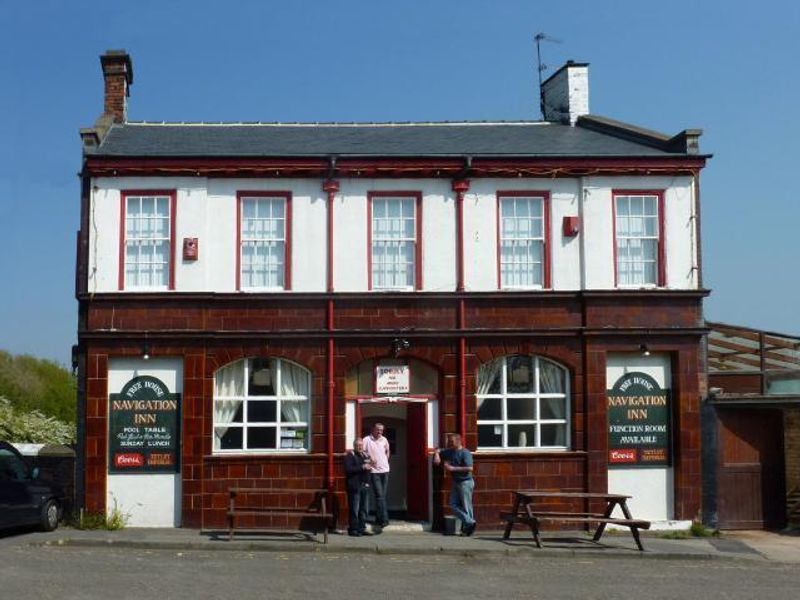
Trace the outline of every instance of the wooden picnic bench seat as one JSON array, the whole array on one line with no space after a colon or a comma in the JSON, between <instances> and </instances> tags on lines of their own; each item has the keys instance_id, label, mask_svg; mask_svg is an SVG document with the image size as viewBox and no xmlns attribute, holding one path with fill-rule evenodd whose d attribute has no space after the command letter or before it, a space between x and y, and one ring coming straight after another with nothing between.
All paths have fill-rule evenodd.
<instances>
[{"instance_id":1,"label":"wooden picnic bench seat","mask_svg":"<svg viewBox=\"0 0 800 600\"><path fill-rule=\"evenodd\" d=\"M626 504L627 496L612 494L591 494L547 492L515 492L516 498L512 511L500 513L500 518L506 522L503 539L509 539L514 523L529 525L538 548L542 547L540 535L540 522L545 521L551 521L571 523L597 523L598 525L593 537L593 541L599 541L607 525L610 524L629 528L633 538L639 550L644 551L639 534L639 529L649 529L651 525L650 521L632 518ZM536 498L571 498L604 499L608 503L604 513L534 510L532 501ZM624 514L623 518L611 517L614 507L619 505Z\"/></svg>"},{"instance_id":2,"label":"wooden picnic bench seat","mask_svg":"<svg viewBox=\"0 0 800 600\"><path fill-rule=\"evenodd\" d=\"M329 512L327 490L323 489L252 488L229 487L229 505L227 513L229 540L233 540L235 531L268 531L280 529L274 526L243 525L236 520L241 517L276 517L299 518L301 522L309 520L320 528L311 529L315 535L321 530L323 534L323 543L328 544L328 529L334 525L335 513ZM255 504L250 496L260 496L262 501ZM286 504L286 496L293 496L294 500ZM310 500L304 504L299 500L304 496Z\"/></svg>"}]
</instances>

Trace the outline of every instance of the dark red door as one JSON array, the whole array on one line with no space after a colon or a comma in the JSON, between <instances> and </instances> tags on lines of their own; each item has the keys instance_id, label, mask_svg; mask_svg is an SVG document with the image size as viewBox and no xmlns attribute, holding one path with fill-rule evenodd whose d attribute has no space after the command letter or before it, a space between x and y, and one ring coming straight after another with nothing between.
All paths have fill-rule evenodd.
<instances>
[{"instance_id":1,"label":"dark red door","mask_svg":"<svg viewBox=\"0 0 800 600\"><path fill-rule=\"evenodd\" d=\"M426 404L421 402L408 402L407 407L407 515L410 520L428 520L428 473Z\"/></svg>"},{"instance_id":2,"label":"dark red door","mask_svg":"<svg viewBox=\"0 0 800 600\"><path fill-rule=\"evenodd\" d=\"M785 480L783 448L783 416L781 410L759 409L720 409L718 413L719 419L718 504L720 528L728 529L780 528L785 525Z\"/></svg>"}]
</instances>

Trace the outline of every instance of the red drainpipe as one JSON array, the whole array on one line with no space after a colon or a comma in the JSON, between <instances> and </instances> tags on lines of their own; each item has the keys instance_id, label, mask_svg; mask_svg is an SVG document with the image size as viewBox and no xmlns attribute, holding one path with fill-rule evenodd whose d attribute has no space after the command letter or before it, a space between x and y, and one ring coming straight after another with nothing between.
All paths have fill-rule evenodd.
<instances>
[{"instance_id":1,"label":"red drainpipe","mask_svg":"<svg viewBox=\"0 0 800 600\"><path fill-rule=\"evenodd\" d=\"M466 179L457 179L452 182L452 190L456 192L456 255L457 283L456 288L457 292L464 292L465 288L464 281L464 217L463 213L464 195L470 188L470 182ZM458 351L458 382L459 432L466 445L466 357L466 339L462 334L459 338ZM458 329L465 330L465 303L463 297L460 297L458 307Z\"/></svg>"},{"instance_id":2,"label":"red drainpipe","mask_svg":"<svg viewBox=\"0 0 800 600\"><path fill-rule=\"evenodd\" d=\"M335 385L334 374L334 341L332 334L334 327L334 302L331 295L334 291L333 280L333 206L335 194L339 191L339 182L331 178L323 182L322 189L328 194L327 205L327 291L329 295L327 302L326 326L329 332L327 353L327 486L330 492L333 493L334 483L334 389Z\"/></svg>"}]
</instances>

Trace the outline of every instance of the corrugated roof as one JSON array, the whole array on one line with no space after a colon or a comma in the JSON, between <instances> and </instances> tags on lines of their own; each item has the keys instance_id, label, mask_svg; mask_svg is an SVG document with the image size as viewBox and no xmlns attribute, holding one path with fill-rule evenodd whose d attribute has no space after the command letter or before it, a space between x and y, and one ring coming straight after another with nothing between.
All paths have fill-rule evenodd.
<instances>
[{"instance_id":1,"label":"corrugated roof","mask_svg":"<svg viewBox=\"0 0 800 600\"><path fill-rule=\"evenodd\" d=\"M738 371L760 371L763 363L764 370L800 370L800 338L794 336L720 323L706 322L710 330L708 338L708 368L710 373Z\"/></svg>"},{"instance_id":2,"label":"corrugated roof","mask_svg":"<svg viewBox=\"0 0 800 600\"><path fill-rule=\"evenodd\" d=\"M406 123L311 123L307 124L253 123L214 124L210 123L126 123L112 126L100 145L91 153L100 156L212 157L331 156L435 157L439 156L532 157L654 157L680 156L656 148L585 128L544 122L524 121L520 122Z\"/></svg>"}]
</instances>

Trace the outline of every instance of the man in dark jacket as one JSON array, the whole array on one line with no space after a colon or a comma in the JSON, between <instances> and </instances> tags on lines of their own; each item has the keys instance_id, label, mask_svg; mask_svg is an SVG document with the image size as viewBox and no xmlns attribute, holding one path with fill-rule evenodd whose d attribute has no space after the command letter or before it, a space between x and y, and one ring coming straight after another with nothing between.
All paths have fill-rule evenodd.
<instances>
[{"instance_id":1,"label":"man in dark jacket","mask_svg":"<svg viewBox=\"0 0 800 600\"><path fill-rule=\"evenodd\" d=\"M347 492L349 511L349 518L348 535L353 536L360 536L366 533L366 508L367 496L370 490L369 485L370 472L372 468L370 457L364 452L362 439L355 439L353 445L353 452L345 454L345 469L347 480Z\"/></svg>"}]
</instances>

